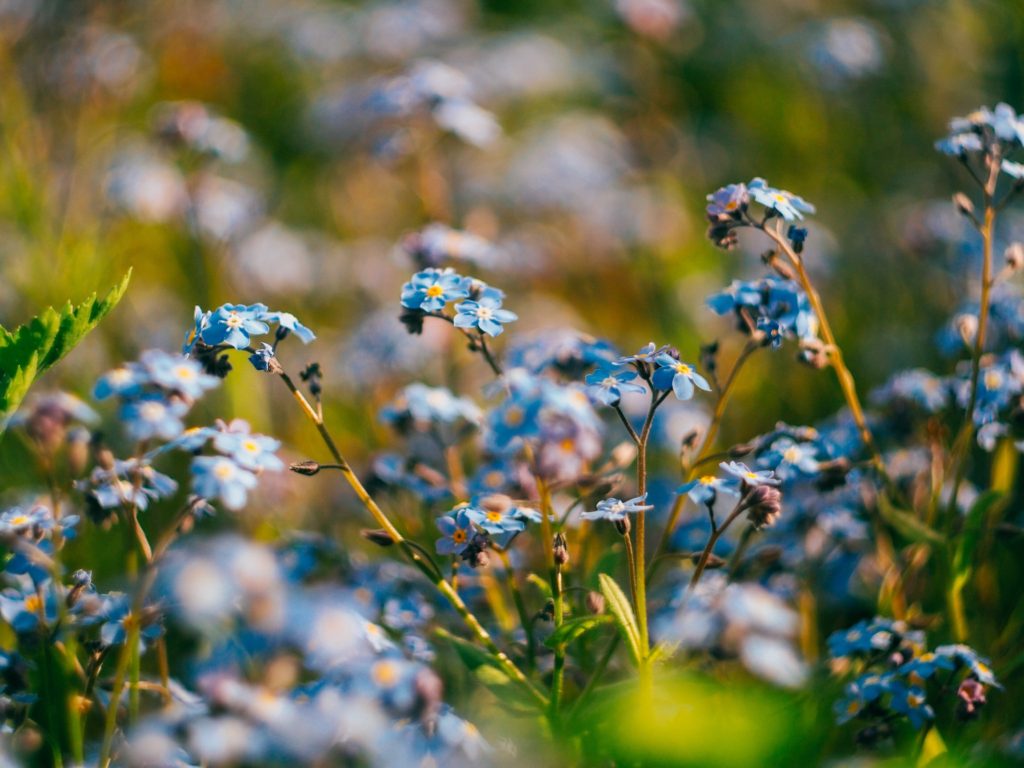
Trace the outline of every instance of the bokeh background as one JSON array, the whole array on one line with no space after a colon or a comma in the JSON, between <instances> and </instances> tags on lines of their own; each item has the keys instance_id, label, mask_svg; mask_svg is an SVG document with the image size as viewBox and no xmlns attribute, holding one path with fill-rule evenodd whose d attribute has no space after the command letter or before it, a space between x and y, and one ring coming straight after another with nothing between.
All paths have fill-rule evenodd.
<instances>
[{"instance_id":1,"label":"bokeh background","mask_svg":"<svg viewBox=\"0 0 1024 768\"><path fill-rule=\"evenodd\" d=\"M862 390L882 384L894 370L923 365L942 373L953 368L939 342L952 312L973 294L977 247L948 200L965 183L962 169L932 149L950 117L999 100L1024 107L1024 12L1010 0L734 0L421 0L357 3L268 0L141 2L0 0L0 323L11 328L49 305L104 290L133 268L130 290L114 314L38 386L87 394L98 374L150 347L176 349L191 324L193 307L259 301L296 314L320 336L312 346L283 353L292 368L317 360L326 372L326 410L344 452L361 470L393 439L376 414L401 386L417 379L475 393L487 374L445 327L410 338L398 321L398 290L415 268L402 242L435 221L487 240L472 272L505 290L520 320L504 338L567 325L632 349L652 339L678 346L686 359L696 359L699 345L720 337L728 357L741 343L703 301L733 279L760 276L760 243L754 238L725 254L704 239L703 196L722 184L760 176L817 204L807 257ZM724 441L744 440L777 422L813 423L842 405L833 377L795 364L787 350L755 359L723 426ZM285 476L264 480L261 495L239 519L211 521L266 536L295 526L322 530L358 549L355 500L328 479L299 483ZM237 415L284 441L287 458L320 457L316 435L295 413L286 393L246 372L203 400L198 419ZM167 120L184 108L221 116L206 154L167 139ZM457 92L463 109L444 115L403 102L410 79ZM39 483L10 437L0 447L0 482L9 490ZM1011 210L1002 219L1007 235L1024 232L1024 220ZM103 549L89 533L74 547Z\"/></svg>"}]
</instances>

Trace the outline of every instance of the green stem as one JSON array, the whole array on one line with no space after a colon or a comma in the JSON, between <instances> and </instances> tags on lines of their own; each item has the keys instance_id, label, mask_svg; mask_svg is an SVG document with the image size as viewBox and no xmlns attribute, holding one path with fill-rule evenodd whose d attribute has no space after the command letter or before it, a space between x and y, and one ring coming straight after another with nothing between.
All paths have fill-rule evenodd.
<instances>
[{"instance_id":1,"label":"green stem","mask_svg":"<svg viewBox=\"0 0 1024 768\"><path fill-rule=\"evenodd\" d=\"M313 407L287 374L282 372L279 376L317 430L343 476L362 504L378 524L402 550L411 563L425 575L449 602L478 640L494 657L500 669L513 681L521 685L543 709L547 709L549 701L498 646L452 587L444 578L435 563L427 558L422 549L418 549L409 542L374 501L342 455L318 411Z\"/></svg>"},{"instance_id":2,"label":"green stem","mask_svg":"<svg viewBox=\"0 0 1024 768\"><path fill-rule=\"evenodd\" d=\"M541 505L541 532L545 561L549 567L549 578L554 608L554 627L556 631L562 624L564 613L561 572L554 553L554 534L551 522L554 513L550 490L547 483L537 475L536 480ZM565 648L561 643L554 648L554 661L550 705L550 711L552 719L556 718L559 708L563 685Z\"/></svg>"}]
</instances>

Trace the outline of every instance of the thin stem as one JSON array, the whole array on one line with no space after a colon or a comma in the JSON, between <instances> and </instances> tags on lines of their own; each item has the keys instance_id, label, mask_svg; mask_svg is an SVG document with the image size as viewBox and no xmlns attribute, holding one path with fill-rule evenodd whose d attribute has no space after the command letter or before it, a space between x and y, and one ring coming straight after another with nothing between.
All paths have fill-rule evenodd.
<instances>
[{"instance_id":1,"label":"thin stem","mask_svg":"<svg viewBox=\"0 0 1024 768\"><path fill-rule=\"evenodd\" d=\"M725 411L739 374L745 363L760 346L749 340L736 359L725 382L719 390L711 420L703 438L695 459L688 466L684 476L684 483L693 479L697 468L709 459L709 452L714 445ZM657 547L655 556L646 577L650 581L662 556L668 550L668 545L685 503L686 495L677 495Z\"/></svg>"},{"instance_id":2,"label":"thin stem","mask_svg":"<svg viewBox=\"0 0 1024 768\"><path fill-rule=\"evenodd\" d=\"M693 591L705 570L716 543L730 526L744 510L745 496L736 505L730 514L720 526L714 527L706 545L697 563L689 584L688 589Z\"/></svg>"},{"instance_id":3,"label":"thin stem","mask_svg":"<svg viewBox=\"0 0 1024 768\"><path fill-rule=\"evenodd\" d=\"M867 424L863 408L857 393L855 381L844 360L842 351L835 338L822 302L807 273L800 255L796 253L779 228L763 226L762 231L771 238L786 256L796 273L818 321L819 331L828 349L828 360L836 375L845 399L863 442L871 457L871 461L879 475L888 484L890 483L883 459L870 429Z\"/></svg>"},{"instance_id":4,"label":"thin stem","mask_svg":"<svg viewBox=\"0 0 1024 768\"><path fill-rule=\"evenodd\" d=\"M549 568L549 578L554 608L554 627L556 631L562 622L564 614L561 572L554 553L554 534L551 519L554 514L549 485L542 478L536 475L536 481L541 507L541 534L545 560ZM551 692L550 711L552 718L556 716L559 708L563 684L565 647L559 643L554 649L554 667Z\"/></svg>"},{"instance_id":5,"label":"thin stem","mask_svg":"<svg viewBox=\"0 0 1024 768\"><path fill-rule=\"evenodd\" d=\"M503 564L508 588L511 595L527 640L527 669L533 669L536 665L536 644L532 621L527 610L524 598L515 577L510 558L506 549L500 548L495 548Z\"/></svg>"},{"instance_id":6,"label":"thin stem","mask_svg":"<svg viewBox=\"0 0 1024 768\"><path fill-rule=\"evenodd\" d=\"M492 655L504 673L512 680L520 684L545 710L548 706L548 700L498 646L449 583L443 578L436 564L404 537L372 498L342 455L322 418L286 373L280 372L279 376L303 411L315 426L328 450L339 467L340 471L364 507L400 548L412 564L424 574L450 603L479 641Z\"/></svg>"}]
</instances>

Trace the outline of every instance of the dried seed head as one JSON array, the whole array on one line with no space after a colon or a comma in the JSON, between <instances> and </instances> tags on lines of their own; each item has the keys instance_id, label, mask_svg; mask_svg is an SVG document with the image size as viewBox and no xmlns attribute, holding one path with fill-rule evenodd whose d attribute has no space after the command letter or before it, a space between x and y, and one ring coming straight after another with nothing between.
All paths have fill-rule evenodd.
<instances>
[{"instance_id":1,"label":"dried seed head","mask_svg":"<svg viewBox=\"0 0 1024 768\"><path fill-rule=\"evenodd\" d=\"M289 468L291 471L304 476L312 476L317 474L321 468L318 462L311 460L307 460L300 462L292 463Z\"/></svg>"},{"instance_id":2,"label":"dried seed head","mask_svg":"<svg viewBox=\"0 0 1024 768\"><path fill-rule=\"evenodd\" d=\"M771 525L781 513L782 494L775 486L761 485L752 489L748 494L744 505L747 511L747 517L755 529L759 529Z\"/></svg>"},{"instance_id":3,"label":"dried seed head","mask_svg":"<svg viewBox=\"0 0 1024 768\"><path fill-rule=\"evenodd\" d=\"M365 539L381 547L391 547L395 542L394 538L385 529L365 529L360 531L360 535Z\"/></svg>"}]
</instances>

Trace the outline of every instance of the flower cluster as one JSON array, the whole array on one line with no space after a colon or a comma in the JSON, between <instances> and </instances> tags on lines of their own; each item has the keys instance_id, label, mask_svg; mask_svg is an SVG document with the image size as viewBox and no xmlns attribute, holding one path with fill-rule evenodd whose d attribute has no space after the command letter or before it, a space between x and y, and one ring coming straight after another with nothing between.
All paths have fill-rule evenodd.
<instances>
[{"instance_id":1,"label":"flower cluster","mask_svg":"<svg viewBox=\"0 0 1024 768\"><path fill-rule=\"evenodd\" d=\"M909 629L905 623L876 617L832 634L827 641L833 668L847 674L854 673L858 676L846 685L843 696L834 706L837 721L842 724L855 719L869 723L862 732L863 739L877 740L891 735L891 718L904 718L917 730L935 720L935 704L955 705L957 716L962 719L973 719L986 701L986 688L1000 686L988 663L966 645L945 645L928 652L923 632Z\"/></svg>"},{"instance_id":2,"label":"flower cluster","mask_svg":"<svg viewBox=\"0 0 1024 768\"><path fill-rule=\"evenodd\" d=\"M1024 119L1008 104L1000 103L993 109L982 107L963 117L953 118L950 122L948 135L934 144L937 150L945 154L966 160L969 155L982 154L993 158L999 163L1001 171L1016 180L1024 179L1024 165L1008 160L1008 155L1024 145Z\"/></svg>"},{"instance_id":3,"label":"flower cluster","mask_svg":"<svg viewBox=\"0 0 1024 768\"><path fill-rule=\"evenodd\" d=\"M708 298L707 304L717 315L733 315L740 331L763 344L778 348L786 338L805 343L817 342L817 320L811 309L807 296L795 282L774 276L767 276L757 281L734 281L727 289Z\"/></svg>"},{"instance_id":4,"label":"flower cluster","mask_svg":"<svg viewBox=\"0 0 1024 768\"><path fill-rule=\"evenodd\" d=\"M746 184L740 183L730 184L717 190L707 197L706 215L710 225L708 236L717 247L729 249L738 244L737 231L741 228L750 226L763 227L770 218L779 217L788 222L802 220L805 213L813 214L816 208L802 198L787 191L771 187L763 178L755 178ZM760 222L753 220L750 211L751 202L760 205L765 210ZM802 243L807 234L804 230L794 230L794 238Z\"/></svg>"},{"instance_id":5,"label":"flower cluster","mask_svg":"<svg viewBox=\"0 0 1024 768\"><path fill-rule=\"evenodd\" d=\"M182 352L187 355L193 355L202 360L208 369L218 370L215 364L218 352L224 349L248 350L253 353L250 359L258 370L269 370L274 347L264 344L260 350L251 349L253 337L269 334L271 325L277 325L275 339L280 340L293 333L305 344L312 342L317 336L291 313L269 310L265 304L259 303L248 305L227 303L214 310L205 312L199 307L195 307L193 328L186 334Z\"/></svg>"},{"instance_id":6,"label":"flower cluster","mask_svg":"<svg viewBox=\"0 0 1024 768\"><path fill-rule=\"evenodd\" d=\"M405 311L403 319L410 331L418 332L424 317L428 315L440 316L451 321L455 327L468 331L473 330L494 338L503 332L503 326L518 319L517 315L501 307L505 293L474 278L460 276L452 269L429 268L415 274L402 288L401 304ZM447 316L442 313L447 304L460 300L454 307L454 315Z\"/></svg>"}]
</instances>

